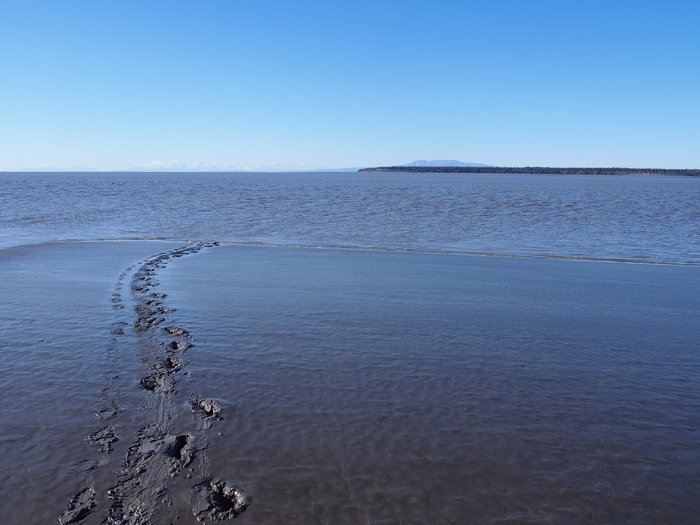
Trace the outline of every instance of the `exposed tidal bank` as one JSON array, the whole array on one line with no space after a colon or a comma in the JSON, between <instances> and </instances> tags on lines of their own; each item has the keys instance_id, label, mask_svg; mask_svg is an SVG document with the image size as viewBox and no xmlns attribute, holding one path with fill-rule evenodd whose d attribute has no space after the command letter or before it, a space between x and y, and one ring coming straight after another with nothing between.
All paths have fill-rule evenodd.
<instances>
[{"instance_id":1,"label":"exposed tidal bank","mask_svg":"<svg viewBox=\"0 0 700 525\"><path fill-rule=\"evenodd\" d=\"M180 378L186 373L186 354L194 345L194 338L185 328L173 325L170 320L173 308L164 304L167 294L161 291L156 277L172 260L218 246L218 242L208 243L198 242L158 254L142 263L131 277L129 288L135 315L133 328L142 340L142 376L138 384L147 394L141 410L142 426L135 435L127 438L131 441L113 485L97 495L92 479L71 501L59 520L62 525L81 521L95 508L95 498L100 496L110 502L103 522L112 525L137 525L180 518L177 514L173 515L163 507L187 505L169 490L172 478L181 477L195 482L190 497L193 515L200 521L209 520L218 521L236 516L245 510L248 498L242 489L225 480L213 480L207 473L207 432L223 415L224 410L216 400L202 399L200 393L189 391L191 411L195 418L187 424L176 406ZM97 445L102 454L112 453L110 444L118 439L115 426L108 424L90 436L93 446ZM119 290L112 295L113 308L122 309L123 296ZM108 403L119 408L115 395ZM113 332L116 338L124 334ZM96 443L92 436L100 436Z\"/></svg>"},{"instance_id":2,"label":"exposed tidal bank","mask_svg":"<svg viewBox=\"0 0 700 525\"><path fill-rule=\"evenodd\" d=\"M235 517L235 523L544 523L692 523L699 512L696 433L700 425L700 383L696 375L700 278L696 268L420 254L138 242L31 246L0 253L4 300L0 305L0 340L12 357L0 361L3 436L0 440L0 501L0 523L114 523L193 524Z\"/></svg>"},{"instance_id":3,"label":"exposed tidal bank","mask_svg":"<svg viewBox=\"0 0 700 525\"><path fill-rule=\"evenodd\" d=\"M216 427L233 439L211 435L210 464L227 465L256 500L240 518L241 523L510 523L691 522L699 508L692 493L699 488L692 466L700 457L693 444L700 424L700 384L692 370L699 360L692 347L700 332L692 312L699 306L700 275L695 268L498 258L452 257L436 254L358 252L230 246L222 246L197 258L183 258L160 279L173 292L168 299L195 332L208 334L197 354L208 359L191 363L192 374L223 398L236 400L235 418L222 420Z\"/></svg>"},{"instance_id":4,"label":"exposed tidal bank","mask_svg":"<svg viewBox=\"0 0 700 525\"><path fill-rule=\"evenodd\" d=\"M0 269L8 308L0 308L2 347L20 349L11 362L1 366L0 392L7 401L2 424L5 432L0 444L1 465L4 473L0 519L4 523L34 523L134 525L148 523L193 523L219 521L238 516L250 502L244 490L228 479L213 479L207 472L208 433L217 422L230 415L227 405L187 386L187 354L196 344L196 336L171 321L175 309L165 303L167 295L158 284L157 273L177 258L214 248L218 243L198 242L179 247L171 243L63 243L10 249L0 254ZM116 273L119 262L159 248L167 247ZM40 319L43 338L36 336L36 327ZM50 347L50 357L42 357L42 347Z\"/></svg>"}]
</instances>

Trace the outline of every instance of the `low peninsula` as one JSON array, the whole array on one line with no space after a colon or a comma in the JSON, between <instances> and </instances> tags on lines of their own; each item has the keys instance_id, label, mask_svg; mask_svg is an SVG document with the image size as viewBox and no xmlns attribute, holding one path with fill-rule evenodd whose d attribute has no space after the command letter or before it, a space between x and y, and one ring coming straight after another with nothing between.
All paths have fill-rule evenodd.
<instances>
[{"instance_id":1,"label":"low peninsula","mask_svg":"<svg viewBox=\"0 0 700 525\"><path fill-rule=\"evenodd\" d=\"M526 174L549 175L591 175L644 176L675 176L700 177L700 169L672 169L650 168L627 168L613 167L609 168L597 167L569 167L565 168L559 167L507 167L485 166L384 166L359 169L358 172L407 172L430 173L454 173L477 174Z\"/></svg>"}]
</instances>

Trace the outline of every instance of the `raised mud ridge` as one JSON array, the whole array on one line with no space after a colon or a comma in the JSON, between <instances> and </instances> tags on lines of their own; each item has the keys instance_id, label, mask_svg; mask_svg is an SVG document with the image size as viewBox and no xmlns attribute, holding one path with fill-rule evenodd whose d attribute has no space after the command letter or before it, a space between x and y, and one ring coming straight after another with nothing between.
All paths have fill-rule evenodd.
<instances>
[{"instance_id":1,"label":"raised mud ridge","mask_svg":"<svg viewBox=\"0 0 700 525\"><path fill-rule=\"evenodd\" d=\"M207 472L207 433L217 421L225 417L225 408L217 401L190 391L184 404L177 386L187 374L185 356L197 343L186 328L174 324L172 318L173 308L165 304L166 294L160 290L156 277L159 270L175 259L217 246L217 242L196 242L152 257L125 270L119 277L112 299L113 308L118 312L125 308L123 290L130 274L129 290L134 312L131 323L121 319L111 325L112 343L108 349L108 357L115 357L119 350L121 340L132 328L139 351L142 373L137 381L145 399L138 412L128 421L119 421L122 410L117 384L119 374L118 365L105 376L106 385L100 394L101 405L95 413L101 425L85 439L94 448L96 456L77 463L78 471L87 473L84 487L70 499L65 510L58 518L59 524L81 523L89 517L91 523L99 522L110 525L139 525L180 520L183 516L178 509L191 508L190 518L202 522L233 519L246 509L249 499L244 490L231 481L212 479ZM110 463L110 456L118 442L122 442L123 458L112 476L98 475L98 469L104 471ZM110 478L114 480L108 485L97 480ZM189 494L188 501L182 501L184 494ZM191 407L183 411L181 406Z\"/></svg>"}]
</instances>

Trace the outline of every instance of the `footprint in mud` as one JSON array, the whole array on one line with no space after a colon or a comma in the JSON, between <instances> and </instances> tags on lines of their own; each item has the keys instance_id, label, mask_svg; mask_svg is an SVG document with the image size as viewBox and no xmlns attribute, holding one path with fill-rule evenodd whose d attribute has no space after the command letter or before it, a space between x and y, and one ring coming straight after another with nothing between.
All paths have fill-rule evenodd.
<instances>
[{"instance_id":1,"label":"footprint in mud","mask_svg":"<svg viewBox=\"0 0 700 525\"><path fill-rule=\"evenodd\" d=\"M188 349L193 346L190 342L178 340L175 340L170 342L167 346L168 346L168 351L184 351Z\"/></svg>"},{"instance_id":2,"label":"footprint in mud","mask_svg":"<svg viewBox=\"0 0 700 525\"><path fill-rule=\"evenodd\" d=\"M120 293L114 293L111 300L113 308L119 310L124 308L124 307L122 303L122 297Z\"/></svg>"},{"instance_id":3,"label":"footprint in mud","mask_svg":"<svg viewBox=\"0 0 700 525\"><path fill-rule=\"evenodd\" d=\"M107 453L111 452L112 448L111 444L119 440L116 434L116 430L114 426L108 425L88 436L88 440L91 446L98 448L100 452Z\"/></svg>"},{"instance_id":4,"label":"footprint in mud","mask_svg":"<svg viewBox=\"0 0 700 525\"><path fill-rule=\"evenodd\" d=\"M204 442L202 438L190 433L186 433L178 435L168 435L163 438L161 447L162 453L168 460L167 468L171 477L175 476L192 462L197 452L203 450L204 446Z\"/></svg>"},{"instance_id":5,"label":"footprint in mud","mask_svg":"<svg viewBox=\"0 0 700 525\"><path fill-rule=\"evenodd\" d=\"M134 323L134 327L137 332L143 332L147 330L152 326L159 324L165 320L163 317L155 316L154 317L144 318L138 318Z\"/></svg>"},{"instance_id":6,"label":"footprint in mud","mask_svg":"<svg viewBox=\"0 0 700 525\"><path fill-rule=\"evenodd\" d=\"M110 332L113 335L123 335L124 333L124 328L129 324L125 322L116 322L112 324L113 328Z\"/></svg>"},{"instance_id":7,"label":"footprint in mud","mask_svg":"<svg viewBox=\"0 0 700 525\"><path fill-rule=\"evenodd\" d=\"M144 270L140 270L135 276L134 280L137 286L148 287L153 287L158 286L159 282L156 280L150 277L155 274L155 272L151 272Z\"/></svg>"},{"instance_id":8,"label":"footprint in mud","mask_svg":"<svg viewBox=\"0 0 700 525\"><path fill-rule=\"evenodd\" d=\"M98 418L102 420L108 420L112 418L120 412L119 407L114 400L109 401L109 405L101 409L95 413Z\"/></svg>"},{"instance_id":9,"label":"footprint in mud","mask_svg":"<svg viewBox=\"0 0 700 525\"><path fill-rule=\"evenodd\" d=\"M90 512L95 505L94 496L95 498L95 491L91 488L86 488L76 494L69 503L66 509L61 515L58 520L60 525L66 525L82 521Z\"/></svg>"},{"instance_id":10,"label":"footprint in mud","mask_svg":"<svg viewBox=\"0 0 700 525\"><path fill-rule=\"evenodd\" d=\"M161 373L155 372L150 375L141 379L139 384L144 390L151 391L158 391L167 392L172 390L174 386L174 380L166 373Z\"/></svg>"},{"instance_id":11,"label":"footprint in mud","mask_svg":"<svg viewBox=\"0 0 700 525\"><path fill-rule=\"evenodd\" d=\"M170 376L184 367L184 362L177 358L167 357L165 358L157 358L153 364L151 365L153 372L139 381L139 385L144 389L150 391L162 391L166 392L170 391L174 388L175 380Z\"/></svg>"},{"instance_id":12,"label":"footprint in mud","mask_svg":"<svg viewBox=\"0 0 700 525\"><path fill-rule=\"evenodd\" d=\"M156 392L156 396L147 395L146 407L152 409L155 401L160 412L151 414L145 411L147 426L143 427L127 449L116 483L107 493L112 502L107 510L105 524L126 525L149 523L158 511L158 505L168 500L169 479L179 475L191 480L194 475L203 480L202 465L206 465L207 431L217 419L221 419L222 407L216 400L192 398L192 411L196 413L196 428L187 431L169 433L165 430L176 426L174 400L178 394L176 385L186 366L183 353L195 343L186 329L172 324L171 314L175 309L163 303L167 294L152 289L158 285L157 273L176 258L199 252L203 247L215 246L219 243L197 244L158 255L140 265L129 284L135 312L134 327L144 339L148 353L142 357L144 375L139 382L139 387L148 392ZM199 485L195 515L198 521L217 521L234 517L244 510L247 504L247 497L241 489L225 481L207 482Z\"/></svg>"},{"instance_id":13,"label":"footprint in mud","mask_svg":"<svg viewBox=\"0 0 700 525\"><path fill-rule=\"evenodd\" d=\"M165 452L168 456L179 460L183 458L183 451L189 442L191 437L190 435L186 434L182 434L175 436L168 436L166 443L167 447Z\"/></svg>"},{"instance_id":14,"label":"footprint in mud","mask_svg":"<svg viewBox=\"0 0 700 525\"><path fill-rule=\"evenodd\" d=\"M149 517L157 507L156 502L162 500L167 491L166 477L175 477L192 462L198 451L204 450L207 441L203 436L192 433L184 433L175 435L165 434L155 425L150 425L139 430L137 441L128 449L124 464L124 469L115 486L108 491L108 497L113 501L107 513L106 523L117 525L151 523ZM185 476L189 479L192 475L191 471Z\"/></svg>"},{"instance_id":15,"label":"footprint in mud","mask_svg":"<svg viewBox=\"0 0 700 525\"><path fill-rule=\"evenodd\" d=\"M100 465L100 461L93 459L84 459L75 464L72 465L70 469L71 474L87 473L96 470Z\"/></svg>"},{"instance_id":16,"label":"footprint in mud","mask_svg":"<svg viewBox=\"0 0 700 525\"><path fill-rule=\"evenodd\" d=\"M235 518L245 510L249 504L249 499L244 490L238 487L233 483L225 481L213 481L209 482L205 482L195 487L195 491L193 499L193 513L199 522L208 519L219 521Z\"/></svg>"}]
</instances>

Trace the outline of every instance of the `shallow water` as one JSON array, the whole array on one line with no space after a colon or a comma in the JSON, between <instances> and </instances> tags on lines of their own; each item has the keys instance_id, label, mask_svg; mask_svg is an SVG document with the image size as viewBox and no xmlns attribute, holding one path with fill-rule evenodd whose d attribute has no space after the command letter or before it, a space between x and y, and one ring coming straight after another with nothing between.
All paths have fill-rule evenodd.
<instances>
[{"instance_id":1,"label":"shallow water","mask_svg":"<svg viewBox=\"0 0 700 525\"><path fill-rule=\"evenodd\" d=\"M0 524L55 524L69 500L94 472L99 483L112 484L126 440L114 444L116 460L94 453L87 441L89 435L107 424L97 413L119 406L123 416L116 416L127 428L142 403L142 392L137 388L141 365L139 347L132 331L133 311L114 301L114 294L129 296L129 283L134 266L140 259L174 245L160 242L53 244L0 251L0 280L2 292L0 303L0 394L3 404L0 420ZM125 329L119 342L114 331ZM95 463L104 463L103 468L96 472Z\"/></svg>"},{"instance_id":2,"label":"shallow water","mask_svg":"<svg viewBox=\"0 0 700 525\"><path fill-rule=\"evenodd\" d=\"M700 178L646 177L562 176L377 173L125 173L0 173L0 247L65 239L163 238L176 240L203 239L310 247L334 247L506 254L700 264Z\"/></svg>"},{"instance_id":3,"label":"shallow water","mask_svg":"<svg viewBox=\"0 0 700 525\"><path fill-rule=\"evenodd\" d=\"M700 422L700 382L698 378L700 327L695 315L700 307L700 276L691 268L516 260L435 255L362 253L223 247L179 262L161 274L180 323L186 323L202 342L189 363L196 385L236 407L218 426L209 454L213 468L232 477L255 495L254 505L240 518L242 523L691 523L700 512L697 435Z\"/></svg>"},{"instance_id":4,"label":"shallow water","mask_svg":"<svg viewBox=\"0 0 700 525\"><path fill-rule=\"evenodd\" d=\"M109 516L125 516L109 523L197 523L194 513L209 517L197 496L211 479L246 490L248 507L235 521L242 523L692 523L698 514L700 395L697 312L700 307L700 277L694 267L620 264L424 254L224 246L178 251L172 243L126 242L59 244L4 250L0 262L4 296L0 308L0 339L3 349L0 389L4 402L0 448L2 470L0 522L7 523L55 523L78 494L91 498L82 523L97 524ZM137 331L145 316L134 310L153 293L168 294L158 302L171 308L160 323ZM193 410L192 397L217 401L221 420ZM87 437L111 426L117 439L105 445ZM164 355L181 360L181 367L158 376ZM193 347L171 352L171 341L185 341ZM169 335L166 327L183 327L190 335ZM125 508L142 514L119 514Z\"/></svg>"}]
</instances>

